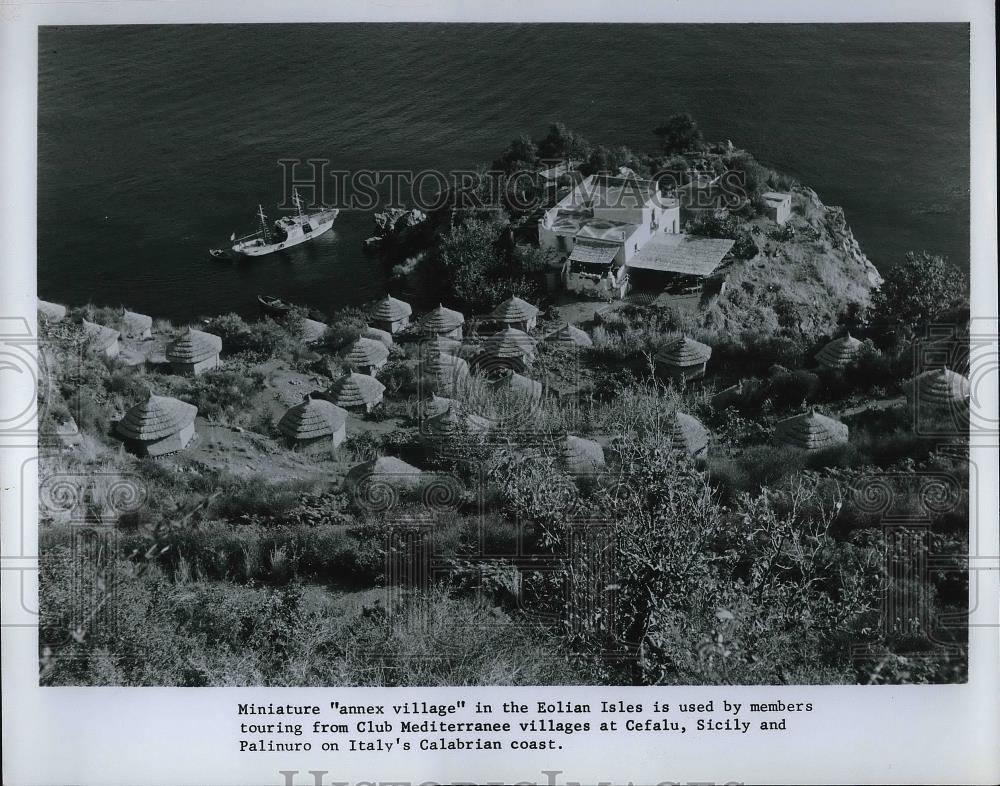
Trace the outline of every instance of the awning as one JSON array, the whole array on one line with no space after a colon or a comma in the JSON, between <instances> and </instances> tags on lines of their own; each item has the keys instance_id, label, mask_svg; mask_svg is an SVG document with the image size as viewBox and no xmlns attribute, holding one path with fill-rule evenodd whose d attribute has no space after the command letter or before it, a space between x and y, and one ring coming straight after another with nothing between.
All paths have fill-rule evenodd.
<instances>
[{"instance_id":1,"label":"awning","mask_svg":"<svg viewBox=\"0 0 1000 786\"><path fill-rule=\"evenodd\" d=\"M628 268L649 270L702 277L711 275L730 251L735 241L728 239L715 239L684 235L658 234L644 245L636 255L627 262Z\"/></svg>"},{"instance_id":2,"label":"awning","mask_svg":"<svg viewBox=\"0 0 1000 786\"><path fill-rule=\"evenodd\" d=\"M577 241L569 257L570 262L579 262L587 264L610 266L619 250L619 245L610 245L581 239Z\"/></svg>"}]
</instances>

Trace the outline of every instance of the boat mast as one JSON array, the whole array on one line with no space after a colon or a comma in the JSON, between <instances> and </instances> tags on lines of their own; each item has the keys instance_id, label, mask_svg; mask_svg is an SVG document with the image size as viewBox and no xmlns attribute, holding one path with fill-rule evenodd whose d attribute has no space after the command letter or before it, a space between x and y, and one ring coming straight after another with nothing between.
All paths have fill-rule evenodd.
<instances>
[{"instance_id":1,"label":"boat mast","mask_svg":"<svg viewBox=\"0 0 1000 786\"><path fill-rule=\"evenodd\" d=\"M270 243L271 241L270 233L267 224L267 218L260 203L258 206L258 216L261 226L261 232L266 243Z\"/></svg>"},{"instance_id":2,"label":"boat mast","mask_svg":"<svg viewBox=\"0 0 1000 786\"><path fill-rule=\"evenodd\" d=\"M293 187L293 203L297 210L298 215L300 218L304 218L304 213L302 205L302 200L298 193L297 188Z\"/></svg>"}]
</instances>

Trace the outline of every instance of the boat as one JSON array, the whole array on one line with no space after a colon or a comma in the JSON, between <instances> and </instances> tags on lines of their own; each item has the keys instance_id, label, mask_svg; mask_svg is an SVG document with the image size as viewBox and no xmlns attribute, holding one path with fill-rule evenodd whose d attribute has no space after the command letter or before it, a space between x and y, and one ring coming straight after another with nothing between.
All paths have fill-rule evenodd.
<instances>
[{"instance_id":1,"label":"boat","mask_svg":"<svg viewBox=\"0 0 1000 786\"><path fill-rule=\"evenodd\" d=\"M261 204L257 213L258 228L255 232L237 239L234 232L230 239L233 253L243 256L262 256L299 245L319 236L331 229L339 213L339 209L327 209L311 211L304 210L302 201L296 189L293 189L292 199L296 211L293 215L281 217L270 226Z\"/></svg>"},{"instance_id":2,"label":"boat","mask_svg":"<svg viewBox=\"0 0 1000 786\"><path fill-rule=\"evenodd\" d=\"M276 296L264 295L258 295L258 301L264 311L274 315L285 315L291 310L291 304L285 302Z\"/></svg>"},{"instance_id":3,"label":"boat","mask_svg":"<svg viewBox=\"0 0 1000 786\"><path fill-rule=\"evenodd\" d=\"M226 249L218 248L214 248L209 250L209 254L212 258L217 259L228 259L228 253Z\"/></svg>"}]
</instances>

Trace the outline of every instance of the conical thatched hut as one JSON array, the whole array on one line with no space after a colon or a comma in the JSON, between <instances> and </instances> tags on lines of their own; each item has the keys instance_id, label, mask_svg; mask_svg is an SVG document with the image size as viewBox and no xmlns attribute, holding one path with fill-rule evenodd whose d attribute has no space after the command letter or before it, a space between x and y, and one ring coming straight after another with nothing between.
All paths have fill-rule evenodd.
<instances>
[{"instance_id":1,"label":"conical thatched hut","mask_svg":"<svg viewBox=\"0 0 1000 786\"><path fill-rule=\"evenodd\" d=\"M388 348L394 344L394 340L392 334L387 331L374 327L368 326L363 329L362 335L363 337L379 341L381 343Z\"/></svg>"},{"instance_id":2,"label":"conical thatched hut","mask_svg":"<svg viewBox=\"0 0 1000 786\"><path fill-rule=\"evenodd\" d=\"M344 352L344 361L352 369L363 374L373 375L386 364L389 354L388 349L379 341L359 336Z\"/></svg>"},{"instance_id":3,"label":"conical thatched hut","mask_svg":"<svg viewBox=\"0 0 1000 786\"><path fill-rule=\"evenodd\" d=\"M674 413L667 419L666 434L670 439L673 446L683 449L695 458L699 458L707 454L710 437L710 432L694 417L679 411Z\"/></svg>"},{"instance_id":4,"label":"conical thatched hut","mask_svg":"<svg viewBox=\"0 0 1000 786\"><path fill-rule=\"evenodd\" d=\"M319 321L306 318L301 319L301 334L303 342L307 344L315 344L322 341L328 329L328 325Z\"/></svg>"},{"instance_id":5,"label":"conical thatched hut","mask_svg":"<svg viewBox=\"0 0 1000 786\"><path fill-rule=\"evenodd\" d=\"M836 370L843 369L853 364L857 359L863 345L861 341L851 336L849 332L844 336L834 340L825 345L816 355L816 359L819 365L825 368Z\"/></svg>"},{"instance_id":6,"label":"conical thatched hut","mask_svg":"<svg viewBox=\"0 0 1000 786\"><path fill-rule=\"evenodd\" d=\"M459 406L455 399L439 396L434 393L420 402L421 419L427 419L435 417L447 411L451 406Z\"/></svg>"},{"instance_id":7,"label":"conical thatched hut","mask_svg":"<svg viewBox=\"0 0 1000 786\"><path fill-rule=\"evenodd\" d=\"M501 357L524 357L534 353L536 345L536 340L523 331L513 328L506 328L486 338L483 351Z\"/></svg>"},{"instance_id":8,"label":"conical thatched hut","mask_svg":"<svg viewBox=\"0 0 1000 786\"><path fill-rule=\"evenodd\" d=\"M499 322L507 326L527 332L535 329L539 309L535 306L520 298L513 295L501 303L492 311L491 316Z\"/></svg>"},{"instance_id":9,"label":"conical thatched hut","mask_svg":"<svg viewBox=\"0 0 1000 786\"><path fill-rule=\"evenodd\" d=\"M923 371L903 386L909 405L921 430L927 431L929 426L934 426L933 430L954 431L959 424L959 420L967 414L971 389L969 381L966 377L946 368Z\"/></svg>"},{"instance_id":10,"label":"conical thatched hut","mask_svg":"<svg viewBox=\"0 0 1000 786\"><path fill-rule=\"evenodd\" d=\"M462 347L462 342L458 340L444 336L436 336L423 340L420 345L420 349L423 356L428 358L440 354L452 355L457 357Z\"/></svg>"},{"instance_id":11,"label":"conical thatched hut","mask_svg":"<svg viewBox=\"0 0 1000 786\"><path fill-rule=\"evenodd\" d=\"M439 392L449 395L454 394L470 376L469 365L464 359L444 353L437 353L423 358L419 365L419 373L433 378Z\"/></svg>"},{"instance_id":12,"label":"conical thatched hut","mask_svg":"<svg viewBox=\"0 0 1000 786\"><path fill-rule=\"evenodd\" d=\"M145 400L131 408L117 425L116 430L129 451L141 456L159 456L181 450L187 446L195 433L194 423L198 407L173 398L157 396L150 393Z\"/></svg>"},{"instance_id":13,"label":"conical thatched hut","mask_svg":"<svg viewBox=\"0 0 1000 786\"><path fill-rule=\"evenodd\" d=\"M167 346L166 357L175 373L190 375L198 375L219 365L219 358L222 348L222 340L219 336L187 327L185 332Z\"/></svg>"},{"instance_id":14,"label":"conical thatched hut","mask_svg":"<svg viewBox=\"0 0 1000 786\"><path fill-rule=\"evenodd\" d=\"M119 331L83 319L81 324L93 350L110 358L115 357L119 354L120 347L119 342Z\"/></svg>"},{"instance_id":15,"label":"conical thatched hut","mask_svg":"<svg viewBox=\"0 0 1000 786\"><path fill-rule=\"evenodd\" d=\"M592 474L600 470L606 462L603 448L598 442L568 434L563 441L561 459L567 470L575 474Z\"/></svg>"},{"instance_id":16,"label":"conical thatched hut","mask_svg":"<svg viewBox=\"0 0 1000 786\"><path fill-rule=\"evenodd\" d=\"M153 320L151 316L146 315L131 311L123 307L121 317L121 323L122 333L126 338L141 339L148 339L152 337L151 331Z\"/></svg>"},{"instance_id":17,"label":"conical thatched hut","mask_svg":"<svg viewBox=\"0 0 1000 786\"><path fill-rule=\"evenodd\" d=\"M346 424L347 412L330 401L312 397L308 393L300 403L292 407L283 415L278 424L278 429L291 445L306 447L319 446L329 446L336 448L346 439Z\"/></svg>"},{"instance_id":18,"label":"conical thatched hut","mask_svg":"<svg viewBox=\"0 0 1000 786\"><path fill-rule=\"evenodd\" d=\"M569 323L564 323L561 327L548 335L545 340L555 342L566 346L589 347L593 346L593 340L585 331Z\"/></svg>"},{"instance_id":19,"label":"conical thatched hut","mask_svg":"<svg viewBox=\"0 0 1000 786\"><path fill-rule=\"evenodd\" d=\"M393 456L382 456L354 466L347 474L344 481L344 489L352 493L356 500L364 506L387 508L392 506L398 494L412 491L420 487L424 473L419 469Z\"/></svg>"},{"instance_id":20,"label":"conical thatched hut","mask_svg":"<svg viewBox=\"0 0 1000 786\"><path fill-rule=\"evenodd\" d=\"M382 402L385 388L383 384L373 377L369 375L354 372L346 374L334 382L327 394L336 405L345 409L350 410L370 412L377 405Z\"/></svg>"},{"instance_id":21,"label":"conical thatched hut","mask_svg":"<svg viewBox=\"0 0 1000 786\"><path fill-rule=\"evenodd\" d=\"M385 331L391 334L398 332L408 326L412 312L411 306L405 302L392 297L388 294L376 304L371 311L371 322L374 327Z\"/></svg>"},{"instance_id":22,"label":"conical thatched hut","mask_svg":"<svg viewBox=\"0 0 1000 786\"><path fill-rule=\"evenodd\" d=\"M774 438L777 443L805 450L817 450L848 442L849 431L846 425L832 418L819 414L813 410L809 412L787 418L778 422L775 427Z\"/></svg>"},{"instance_id":23,"label":"conical thatched hut","mask_svg":"<svg viewBox=\"0 0 1000 786\"><path fill-rule=\"evenodd\" d=\"M440 305L425 315L420 322L420 331L429 336L444 336L459 339L463 338L463 327L465 323L465 318L460 312L448 309Z\"/></svg>"},{"instance_id":24,"label":"conical thatched hut","mask_svg":"<svg viewBox=\"0 0 1000 786\"><path fill-rule=\"evenodd\" d=\"M669 378L679 380L691 380L703 377L706 371L706 365L712 354L711 347L684 336L677 336L663 345L654 357L654 361L663 374Z\"/></svg>"},{"instance_id":25,"label":"conical thatched hut","mask_svg":"<svg viewBox=\"0 0 1000 786\"><path fill-rule=\"evenodd\" d=\"M50 322L58 322L65 318L67 311L66 306L59 304L37 299L37 310L40 318Z\"/></svg>"},{"instance_id":26,"label":"conical thatched hut","mask_svg":"<svg viewBox=\"0 0 1000 786\"><path fill-rule=\"evenodd\" d=\"M445 411L426 420L423 425L422 431L426 436L436 439L451 437L464 437L481 436L488 432L491 424L488 419L464 410L459 406L453 404Z\"/></svg>"},{"instance_id":27,"label":"conical thatched hut","mask_svg":"<svg viewBox=\"0 0 1000 786\"><path fill-rule=\"evenodd\" d=\"M506 390L513 394L527 399L533 402L541 400L543 393L543 387L542 383L513 371L499 375L494 385L500 389Z\"/></svg>"}]
</instances>

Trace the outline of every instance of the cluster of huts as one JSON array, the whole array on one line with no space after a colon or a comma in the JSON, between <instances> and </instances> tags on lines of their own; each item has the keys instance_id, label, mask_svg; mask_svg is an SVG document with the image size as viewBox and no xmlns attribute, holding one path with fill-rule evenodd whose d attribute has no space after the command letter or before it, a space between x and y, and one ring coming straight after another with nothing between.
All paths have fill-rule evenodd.
<instances>
[{"instance_id":1,"label":"cluster of huts","mask_svg":"<svg viewBox=\"0 0 1000 786\"><path fill-rule=\"evenodd\" d=\"M315 391L287 410L278 422L278 430L290 447L336 449L346 438L348 412L369 413L383 401L386 387L375 377L390 359L390 350L399 334L416 335L421 341L417 369L437 382L435 393L421 401L422 435L432 444L459 434L486 434L494 424L461 400L473 372L488 384L532 403L545 396L545 385L529 376L539 339L531 334L537 329L539 308L512 294L488 315L498 329L484 338L466 339L464 314L440 304L414 322L412 306L388 294L374 305L365 331L340 354L347 371L325 391ZM152 392L128 411L116 427L127 449L141 455L157 456L183 449L195 435L196 407ZM922 371L906 387L907 400L922 424L940 423L942 414L952 415L969 401L969 382L963 375L944 367ZM773 441L809 452L848 442L848 426L813 409L777 422ZM223 340L212 334L188 327L166 345L166 360L176 374L198 375L219 365ZM666 341L654 356L657 371L666 379L690 383L705 376L713 348L681 334ZM142 341L151 338L152 318L123 309L115 327L82 321L92 350L111 358L117 354L121 335ZM665 419L664 438L697 458L706 455L712 435L697 419L686 413L674 412ZM575 435L564 435L561 456L566 468L581 474L603 467L607 445ZM847 372L859 358L863 343L849 333L825 345L816 356L818 366ZM594 343L586 331L565 322L542 339L565 346L588 347ZM350 478L381 472L399 476L386 461L402 461L388 457L356 467ZM39 317L53 323L66 317L66 307L38 300ZM308 319L302 333L307 344L322 340L328 326ZM712 402L723 406L727 391L721 392ZM421 470L407 465L406 475Z\"/></svg>"}]
</instances>

